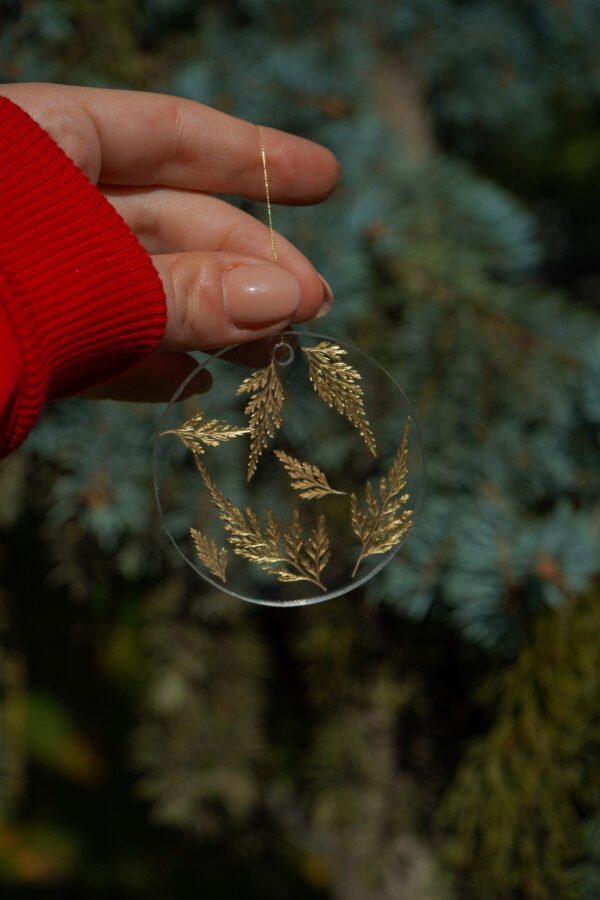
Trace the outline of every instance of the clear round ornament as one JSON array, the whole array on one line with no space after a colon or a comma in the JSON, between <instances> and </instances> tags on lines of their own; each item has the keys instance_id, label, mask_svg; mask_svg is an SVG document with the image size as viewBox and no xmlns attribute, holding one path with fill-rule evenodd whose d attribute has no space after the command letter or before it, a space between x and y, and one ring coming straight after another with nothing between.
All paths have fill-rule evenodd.
<instances>
[{"instance_id":1,"label":"clear round ornament","mask_svg":"<svg viewBox=\"0 0 600 900\"><path fill-rule=\"evenodd\" d=\"M245 601L274 606L306 605L334 598L365 584L390 562L411 532L422 497L424 470L422 443L414 413L403 391L376 361L349 344L307 331L287 331L275 339L230 347L203 360L176 390L163 415L154 447L154 482L157 502L166 532L185 561L211 586ZM207 393L183 399L190 384L203 369L210 373L213 385Z\"/></svg>"}]
</instances>

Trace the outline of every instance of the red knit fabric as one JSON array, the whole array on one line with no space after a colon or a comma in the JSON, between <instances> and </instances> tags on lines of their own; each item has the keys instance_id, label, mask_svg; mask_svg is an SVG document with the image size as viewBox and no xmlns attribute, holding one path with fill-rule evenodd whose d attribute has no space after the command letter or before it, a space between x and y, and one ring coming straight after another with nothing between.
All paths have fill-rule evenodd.
<instances>
[{"instance_id":1,"label":"red knit fabric","mask_svg":"<svg viewBox=\"0 0 600 900\"><path fill-rule=\"evenodd\" d=\"M113 207L55 143L21 108L0 96L0 456L10 452L26 438L47 399L73 394L106 380L145 358L159 344L167 321L163 287L149 257Z\"/></svg>"}]
</instances>

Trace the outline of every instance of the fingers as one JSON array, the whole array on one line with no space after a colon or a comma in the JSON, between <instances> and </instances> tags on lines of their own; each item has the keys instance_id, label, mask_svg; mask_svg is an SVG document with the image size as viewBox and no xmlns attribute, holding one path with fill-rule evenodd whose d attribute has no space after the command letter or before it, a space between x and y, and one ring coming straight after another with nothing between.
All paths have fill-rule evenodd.
<instances>
[{"instance_id":1,"label":"fingers","mask_svg":"<svg viewBox=\"0 0 600 900\"><path fill-rule=\"evenodd\" d=\"M86 391L80 395L89 399L107 399L136 402L168 402L183 380L189 376L198 365L193 358L181 353L155 353L139 364L112 379ZM201 370L195 378L191 380L179 399L183 400L190 396L208 391L213 381L207 370Z\"/></svg>"},{"instance_id":2,"label":"fingers","mask_svg":"<svg viewBox=\"0 0 600 900\"><path fill-rule=\"evenodd\" d=\"M254 125L193 101L159 94L57 85L20 84L2 86L2 92L24 108L62 145L67 141L74 161L97 183L140 185L165 185L196 190L241 194L254 199L263 199L265 192L258 134ZM266 150L271 195L274 202L313 203L328 197L339 179L340 167L333 153L315 143L265 126L261 131ZM100 151L96 155L89 150L92 138ZM70 131L77 133L74 142Z\"/></svg>"},{"instance_id":3,"label":"fingers","mask_svg":"<svg viewBox=\"0 0 600 900\"><path fill-rule=\"evenodd\" d=\"M318 276L299 279L284 266L253 257L247 257L224 252L204 251L153 256L153 261L164 285L167 302L167 326L160 349L181 351L197 349L210 349L249 341L275 334L290 322L298 322L314 317L326 300L326 287Z\"/></svg>"},{"instance_id":4,"label":"fingers","mask_svg":"<svg viewBox=\"0 0 600 900\"><path fill-rule=\"evenodd\" d=\"M271 261L271 242L269 229L255 218L223 201L206 195L169 189L137 189L111 188L105 190L106 195L150 253L205 250L219 251ZM301 302L294 316L295 322L326 314L333 302L331 290L309 260L293 245L280 235L276 235L278 264L289 271L299 282L301 290Z\"/></svg>"},{"instance_id":5,"label":"fingers","mask_svg":"<svg viewBox=\"0 0 600 900\"><path fill-rule=\"evenodd\" d=\"M192 192L168 189L142 189L110 188L104 192L149 253L171 253L180 251L219 250L241 255L258 257L271 262L272 250L269 229L254 217L217 198ZM277 234L275 237L279 264L288 269L300 282L303 296L311 297L323 292L321 277L307 258L289 241ZM306 312L301 307L300 316ZM327 306L332 304L329 296Z\"/></svg>"}]
</instances>

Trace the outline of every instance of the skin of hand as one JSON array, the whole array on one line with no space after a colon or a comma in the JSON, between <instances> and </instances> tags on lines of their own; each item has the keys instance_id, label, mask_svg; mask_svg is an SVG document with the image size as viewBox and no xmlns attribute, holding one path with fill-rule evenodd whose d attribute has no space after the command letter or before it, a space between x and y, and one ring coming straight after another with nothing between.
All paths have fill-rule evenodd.
<instances>
[{"instance_id":1,"label":"skin of hand","mask_svg":"<svg viewBox=\"0 0 600 900\"><path fill-rule=\"evenodd\" d=\"M160 349L134 368L86 394L90 396L135 400L166 400L197 363L183 351L208 350L274 336L290 323L305 321L328 311L332 303L331 289L306 257L282 236L276 235L278 262L272 263L270 234L265 224L211 194L234 194L261 201L266 197L258 131L254 125L193 101L162 94L47 84L0 84L0 93L19 105L49 134L113 205L150 255L166 292L167 325ZM322 145L261 125L260 132L266 151L271 199L274 203L311 204L327 199L339 180L341 169L334 155ZM194 385L195 392L207 389L209 377Z\"/></svg>"}]
</instances>

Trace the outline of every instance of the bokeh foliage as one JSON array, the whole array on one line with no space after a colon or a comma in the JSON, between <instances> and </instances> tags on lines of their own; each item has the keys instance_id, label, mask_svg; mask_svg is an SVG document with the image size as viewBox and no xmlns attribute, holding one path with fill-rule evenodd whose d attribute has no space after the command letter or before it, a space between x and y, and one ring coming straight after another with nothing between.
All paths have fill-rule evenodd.
<instances>
[{"instance_id":1,"label":"bokeh foliage","mask_svg":"<svg viewBox=\"0 0 600 900\"><path fill-rule=\"evenodd\" d=\"M338 299L325 330L353 341L388 367L413 401L423 430L428 462L427 500L399 562L387 568L366 592L308 610L276 613L240 606L207 592L173 559L156 522L150 479L150 451L157 414L147 409L68 401L50 408L25 448L0 468L4 552L1 779L5 823L0 831L0 873L16 892L23 881L110 896L224 896L524 900L558 897L591 900L599 896L598 665L600 542L600 328L598 242L600 235L600 10L595 0L385 0L375 6L342 0L240 0L221 3L180 0L33 0L0 3L0 74L4 80L44 80L161 90L197 99L246 118L305 134L332 147L344 163L344 180L323 208L275 211L276 226L309 254L333 286Z\"/></svg>"}]
</instances>

